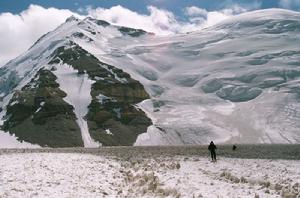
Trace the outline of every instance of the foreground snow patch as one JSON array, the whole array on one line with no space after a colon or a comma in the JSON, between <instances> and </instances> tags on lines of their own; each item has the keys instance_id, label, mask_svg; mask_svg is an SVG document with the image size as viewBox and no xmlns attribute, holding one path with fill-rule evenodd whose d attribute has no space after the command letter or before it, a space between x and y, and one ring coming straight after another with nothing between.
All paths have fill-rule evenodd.
<instances>
[{"instance_id":1,"label":"foreground snow patch","mask_svg":"<svg viewBox=\"0 0 300 198\"><path fill-rule=\"evenodd\" d=\"M17 137L6 132L0 130L0 148L40 148L40 146L38 145L33 144L23 141L22 142L18 141Z\"/></svg>"},{"instance_id":2,"label":"foreground snow patch","mask_svg":"<svg viewBox=\"0 0 300 198\"><path fill-rule=\"evenodd\" d=\"M101 197L108 194L115 198L122 180L121 178L121 174L116 171L121 166L117 163L108 159L91 155L69 154L12 154L10 155L4 155L0 156L0 185L0 197Z\"/></svg>"},{"instance_id":3,"label":"foreground snow patch","mask_svg":"<svg viewBox=\"0 0 300 198\"><path fill-rule=\"evenodd\" d=\"M263 197L298 197L300 188L300 161L274 160L236 159L231 159L227 158L221 159L216 163L211 163L207 158L189 157L172 157L134 158L122 159L85 154L43 153L35 153L31 154L8 154L0 155L0 197L252 197L256 196Z\"/></svg>"}]
</instances>

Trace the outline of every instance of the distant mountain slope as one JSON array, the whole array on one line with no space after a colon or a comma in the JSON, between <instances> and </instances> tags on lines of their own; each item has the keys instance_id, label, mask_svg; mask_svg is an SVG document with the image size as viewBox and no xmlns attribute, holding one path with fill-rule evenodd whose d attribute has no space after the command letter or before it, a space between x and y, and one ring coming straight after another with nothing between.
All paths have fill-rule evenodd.
<instances>
[{"instance_id":1,"label":"distant mountain slope","mask_svg":"<svg viewBox=\"0 0 300 198\"><path fill-rule=\"evenodd\" d=\"M201 144L211 141L230 143L300 143L300 106L299 102L300 58L300 13L278 9L270 9L246 13L233 17L214 26L200 31L169 36L156 36L141 30L111 25L104 21L88 18L81 20L72 17L55 30L43 36L27 52L0 69L0 86L3 129L16 135L19 139L44 146L83 146L92 147L100 145L148 145ZM54 104L55 108L62 104L61 112L49 117L38 116L50 104ZM62 129L58 132L54 129L48 129L47 125L53 124ZM35 129L20 130L29 124ZM37 118L42 119L42 123L35 124ZM64 117L55 121L58 115Z\"/></svg>"},{"instance_id":2,"label":"distant mountain slope","mask_svg":"<svg viewBox=\"0 0 300 198\"><path fill-rule=\"evenodd\" d=\"M149 98L142 85L137 81L131 78L130 75L115 67L101 62L91 54L84 50L71 40L75 38L84 38L83 34L78 32L78 27L85 25L86 20L82 21L72 17L54 31L47 34L40 39L24 54L1 68L1 86L2 102L3 130L15 135L19 140L43 146L58 147L96 147L102 145L131 145L135 142L138 135L147 131L147 127L151 124L151 120L138 108L134 106L138 103ZM147 32L123 27L111 26L102 21L88 19L109 29L118 36L126 35L131 37L140 36Z\"/></svg>"}]
</instances>

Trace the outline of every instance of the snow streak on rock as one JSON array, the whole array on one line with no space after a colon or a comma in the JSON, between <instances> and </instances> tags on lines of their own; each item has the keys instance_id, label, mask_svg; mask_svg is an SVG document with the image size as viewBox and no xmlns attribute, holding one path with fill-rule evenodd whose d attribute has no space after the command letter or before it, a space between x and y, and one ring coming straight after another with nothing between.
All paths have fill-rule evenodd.
<instances>
[{"instance_id":1,"label":"snow streak on rock","mask_svg":"<svg viewBox=\"0 0 300 198\"><path fill-rule=\"evenodd\" d=\"M58 78L57 80L60 85L60 88L67 93L67 96L63 99L74 107L74 112L77 118L77 123L81 130L82 138L84 143L84 147L99 147L100 144L92 139L90 135L88 126L85 117L88 112L88 106L91 102L91 97L90 93L93 82L91 79L89 79L87 74L78 74L78 72L70 66L66 64L57 65L57 69L54 73Z\"/></svg>"}]
</instances>

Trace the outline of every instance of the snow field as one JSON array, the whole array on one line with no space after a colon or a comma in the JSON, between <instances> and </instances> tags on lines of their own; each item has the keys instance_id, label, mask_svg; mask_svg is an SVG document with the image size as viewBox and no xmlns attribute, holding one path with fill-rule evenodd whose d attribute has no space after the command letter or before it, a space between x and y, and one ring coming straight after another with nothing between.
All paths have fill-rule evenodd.
<instances>
[{"instance_id":1,"label":"snow field","mask_svg":"<svg viewBox=\"0 0 300 198\"><path fill-rule=\"evenodd\" d=\"M268 73L294 70L299 63L298 59L299 45L295 45L299 39L297 31L279 26L269 30L270 34L264 32L270 25L267 21L278 24L287 23L286 19L296 20L300 17L299 13L276 9L270 9L262 11L246 13L232 18L212 27L187 34L179 34L167 36L148 36L133 38L113 36L104 40L96 35L88 35L95 41L87 42L83 39L73 39L76 43L102 61L122 69L144 85L152 100L163 102L161 106L151 109L151 100L138 105L154 123L149 127L146 133L140 134L136 141L135 145L166 145L203 144L211 140L220 143L298 143L300 138L297 132L299 128L299 110L298 103L293 94L287 92L274 90L276 82L280 82L284 78ZM252 89L260 88L259 83L274 84L271 88L262 90L262 94L256 98L245 102L232 102L220 98L214 93L205 93L201 87L213 79L226 79L225 86L228 82L228 87L237 85L242 86L234 90L238 93L248 86ZM241 82L238 77L256 74L255 82ZM285 85L297 86L298 77L288 79ZM229 83L227 79L236 79ZM280 35L277 31L283 31ZM286 39L287 34L290 39Z\"/></svg>"},{"instance_id":2,"label":"snow field","mask_svg":"<svg viewBox=\"0 0 300 198\"><path fill-rule=\"evenodd\" d=\"M127 158L107 157L88 154L46 153L35 153L31 154L6 154L0 155L0 197L115 197L298 197L300 192L300 160L264 160L250 159L220 158L217 163L211 163L207 158L192 156L164 157L164 156L144 158Z\"/></svg>"}]
</instances>

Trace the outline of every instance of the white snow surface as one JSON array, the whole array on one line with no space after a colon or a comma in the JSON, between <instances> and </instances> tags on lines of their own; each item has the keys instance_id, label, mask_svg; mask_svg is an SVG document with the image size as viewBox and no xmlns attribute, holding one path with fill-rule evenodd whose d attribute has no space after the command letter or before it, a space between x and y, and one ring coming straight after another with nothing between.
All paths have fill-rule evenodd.
<instances>
[{"instance_id":1,"label":"white snow surface","mask_svg":"<svg viewBox=\"0 0 300 198\"><path fill-rule=\"evenodd\" d=\"M137 38L123 37L116 37L108 38L104 41L93 35L88 35L95 41L87 42L81 39L75 39L74 41L102 61L122 69L143 84L150 95L153 103L149 102L140 106L152 120L154 124L148 128L147 133L141 134L134 145L165 145L202 144L213 140L220 143L300 143L299 127L300 119L299 101L296 94L289 93L284 87L280 91L273 89L262 89L263 93L256 98L246 102L231 102L220 98L214 93L204 93L202 87L208 80L237 78L241 76L254 74L258 76L250 86L257 87L259 82L272 84L283 81L282 77L267 76L271 73L300 69L299 55L300 45L299 29L293 31L294 24L288 24L292 19L295 23L300 20L300 13L279 9L260 10L236 16L212 27L199 31L171 36L145 36ZM288 78L285 85L298 87L299 77L294 78ZM248 86L249 85L236 79L234 85ZM156 107L155 101L163 102L161 106ZM270 28L273 23L274 27Z\"/></svg>"},{"instance_id":2,"label":"white snow surface","mask_svg":"<svg viewBox=\"0 0 300 198\"><path fill-rule=\"evenodd\" d=\"M0 197L6 198L11 197L112 197L201 197L209 198L222 197L243 197L247 198L260 197L272 198L279 197L298 197L300 190L300 165L300 161L276 160L238 159L222 158L216 163L211 163L207 158L191 157L176 157L144 158L137 160L121 160L116 158L99 156L89 154L43 153L36 153L26 154L0 154Z\"/></svg>"},{"instance_id":3,"label":"white snow surface","mask_svg":"<svg viewBox=\"0 0 300 198\"><path fill-rule=\"evenodd\" d=\"M0 148L40 148L40 146L39 145L35 145L24 141L22 142L18 141L16 136L15 138L15 136L8 133L0 130Z\"/></svg>"},{"instance_id":4,"label":"white snow surface","mask_svg":"<svg viewBox=\"0 0 300 198\"><path fill-rule=\"evenodd\" d=\"M89 129L85 117L88 112L88 106L91 102L91 97L90 93L91 89L91 85L95 82L93 80L89 79L87 74L81 74L79 75L77 70L75 70L72 66L65 64L56 65L57 69L54 73L57 77L57 82L59 83L60 89L64 91L68 95L64 99L65 101L74 107L74 112L77 118L76 121L81 131L82 138L84 143L84 147L90 148L95 147L99 147L101 144L93 140L89 133Z\"/></svg>"}]
</instances>

